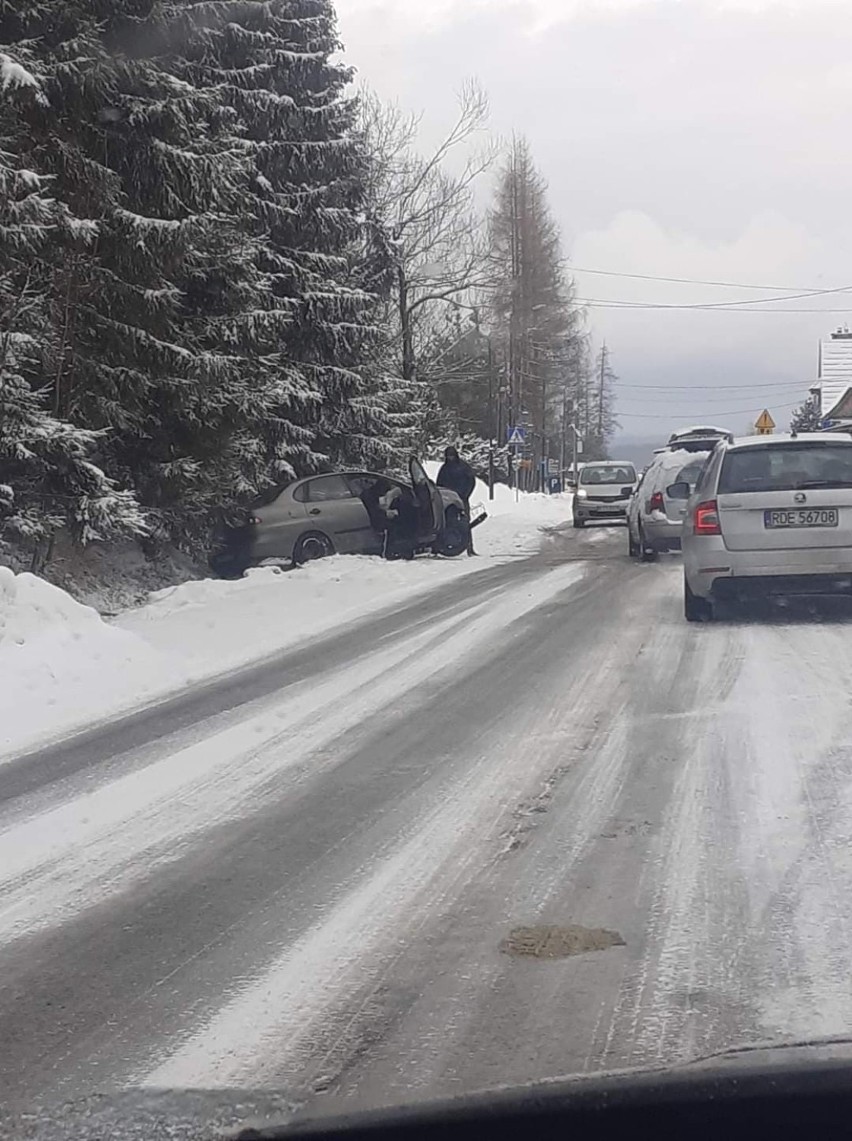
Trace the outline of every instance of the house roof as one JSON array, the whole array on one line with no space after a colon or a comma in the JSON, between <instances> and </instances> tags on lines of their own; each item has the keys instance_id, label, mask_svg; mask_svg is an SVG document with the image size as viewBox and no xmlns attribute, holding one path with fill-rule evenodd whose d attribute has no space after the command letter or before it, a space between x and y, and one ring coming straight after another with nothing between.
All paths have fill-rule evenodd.
<instances>
[{"instance_id":1,"label":"house roof","mask_svg":"<svg viewBox=\"0 0 852 1141\"><path fill-rule=\"evenodd\" d=\"M823 409L822 413L823 417L829 420L852 419L852 386L848 386L834 405L827 410Z\"/></svg>"}]
</instances>

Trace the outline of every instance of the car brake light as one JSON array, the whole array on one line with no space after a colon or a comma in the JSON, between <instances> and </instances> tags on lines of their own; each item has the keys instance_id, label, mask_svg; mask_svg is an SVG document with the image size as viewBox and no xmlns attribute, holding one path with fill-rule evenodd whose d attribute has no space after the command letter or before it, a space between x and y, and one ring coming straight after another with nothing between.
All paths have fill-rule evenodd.
<instances>
[{"instance_id":1,"label":"car brake light","mask_svg":"<svg viewBox=\"0 0 852 1141\"><path fill-rule=\"evenodd\" d=\"M665 512L665 504L662 492L656 491L658 492L653 493L650 499L649 512L658 511Z\"/></svg>"},{"instance_id":2,"label":"car brake light","mask_svg":"<svg viewBox=\"0 0 852 1141\"><path fill-rule=\"evenodd\" d=\"M693 520L693 535L712 536L721 536L721 531L717 500L710 500L698 504L695 510Z\"/></svg>"}]
</instances>

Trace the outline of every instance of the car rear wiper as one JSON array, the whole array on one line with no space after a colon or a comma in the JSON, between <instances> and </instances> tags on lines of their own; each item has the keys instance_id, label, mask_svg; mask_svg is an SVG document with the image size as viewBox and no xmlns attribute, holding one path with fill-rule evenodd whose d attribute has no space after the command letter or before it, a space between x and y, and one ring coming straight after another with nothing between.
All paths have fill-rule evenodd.
<instances>
[{"instance_id":1,"label":"car rear wiper","mask_svg":"<svg viewBox=\"0 0 852 1141\"><path fill-rule=\"evenodd\" d=\"M852 480L835 480L823 479L821 480L811 480L802 482L796 485L796 490L816 489L825 488L829 489L838 488L848 488L852 487Z\"/></svg>"}]
</instances>

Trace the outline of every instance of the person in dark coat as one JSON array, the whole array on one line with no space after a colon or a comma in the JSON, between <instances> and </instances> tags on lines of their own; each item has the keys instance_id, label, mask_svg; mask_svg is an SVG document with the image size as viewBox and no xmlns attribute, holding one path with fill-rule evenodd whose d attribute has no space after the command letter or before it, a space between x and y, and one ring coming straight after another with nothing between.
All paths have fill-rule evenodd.
<instances>
[{"instance_id":1,"label":"person in dark coat","mask_svg":"<svg viewBox=\"0 0 852 1141\"><path fill-rule=\"evenodd\" d=\"M464 504L466 518L469 526L471 517L470 512L470 498L475 488L476 476L471 466L461 458L456 448L448 447L445 451L444 462L439 470L436 482L438 487L449 489L457 493ZM472 530L468 531L468 555L473 557L476 553L473 547Z\"/></svg>"}]
</instances>

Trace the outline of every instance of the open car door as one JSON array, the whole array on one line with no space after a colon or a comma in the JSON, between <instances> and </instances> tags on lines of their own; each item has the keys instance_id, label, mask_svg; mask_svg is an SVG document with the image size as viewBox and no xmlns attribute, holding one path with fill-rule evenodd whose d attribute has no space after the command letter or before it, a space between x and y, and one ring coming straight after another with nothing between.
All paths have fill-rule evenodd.
<instances>
[{"instance_id":1,"label":"open car door","mask_svg":"<svg viewBox=\"0 0 852 1141\"><path fill-rule=\"evenodd\" d=\"M436 485L428 476L423 466L417 457L411 456L409 463L409 472L413 490L418 509L418 542L425 543L433 541L441 531L443 526L443 501Z\"/></svg>"}]
</instances>

